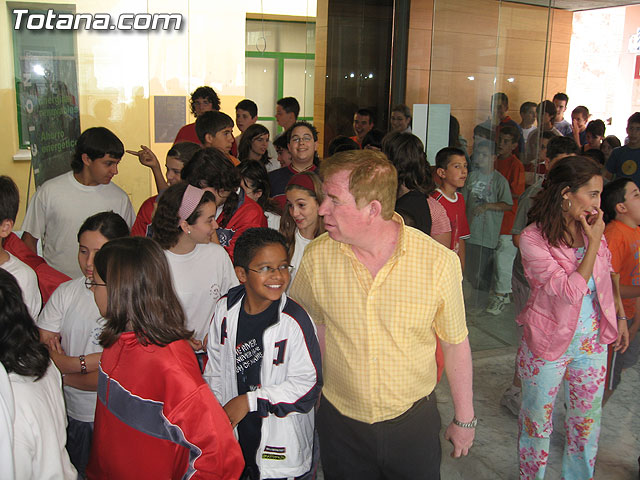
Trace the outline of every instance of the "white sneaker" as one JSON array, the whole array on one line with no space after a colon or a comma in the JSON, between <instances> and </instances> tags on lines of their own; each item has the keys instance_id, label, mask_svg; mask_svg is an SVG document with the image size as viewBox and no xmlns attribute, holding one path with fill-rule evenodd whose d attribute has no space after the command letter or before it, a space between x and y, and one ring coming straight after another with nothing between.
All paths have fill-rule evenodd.
<instances>
[{"instance_id":1,"label":"white sneaker","mask_svg":"<svg viewBox=\"0 0 640 480\"><path fill-rule=\"evenodd\" d=\"M495 316L500 315L504 309L506 305L510 303L510 299L508 294L502 295L496 294L491 298L489 303L486 309L486 312Z\"/></svg>"},{"instance_id":2,"label":"white sneaker","mask_svg":"<svg viewBox=\"0 0 640 480\"><path fill-rule=\"evenodd\" d=\"M516 389L510 386L504 393L500 401L500 404L508 409L516 418L519 414L522 402L521 389Z\"/></svg>"}]
</instances>

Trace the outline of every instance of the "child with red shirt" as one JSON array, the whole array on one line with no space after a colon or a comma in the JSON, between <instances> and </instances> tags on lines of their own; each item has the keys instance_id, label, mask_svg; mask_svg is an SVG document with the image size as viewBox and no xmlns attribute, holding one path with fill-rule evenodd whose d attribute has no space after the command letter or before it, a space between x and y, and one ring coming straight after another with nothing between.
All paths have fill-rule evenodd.
<instances>
[{"instance_id":1,"label":"child with red shirt","mask_svg":"<svg viewBox=\"0 0 640 480\"><path fill-rule=\"evenodd\" d=\"M494 280L494 295L490 300L486 312L495 315L499 315L510 301L512 269L517 250L513 244L511 232L517 209L517 199L525 190L525 178L524 167L518 157L512 153L518 144L520 137L520 132L514 127L507 125L501 129L497 144L497 158L495 162L495 169L507 179L513 199L513 207L504 213L500 231L500 236L495 255Z\"/></svg>"},{"instance_id":2,"label":"child with red shirt","mask_svg":"<svg viewBox=\"0 0 640 480\"><path fill-rule=\"evenodd\" d=\"M435 190L431 195L444 207L451 224L451 243L450 248L458 254L463 271L465 263L465 239L469 238L470 232L466 214L465 200L461 194L457 193L458 189L463 187L467 178L468 166L465 155L463 150L453 147L447 147L440 150L436 156L436 175L441 181L441 187Z\"/></svg>"},{"instance_id":3,"label":"child with red shirt","mask_svg":"<svg viewBox=\"0 0 640 480\"><path fill-rule=\"evenodd\" d=\"M611 263L614 271L620 274L620 290L625 316L628 322L629 332L629 348L623 353L615 352L610 347L605 398L605 402L620 382L622 370L633 366L637 361L640 348L640 338L637 333L640 322L640 313L637 307L640 300L640 217L640 192L636 184L630 178L620 178L604 186L601 203L607 225L604 232L612 256Z\"/></svg>"}]
</instances>

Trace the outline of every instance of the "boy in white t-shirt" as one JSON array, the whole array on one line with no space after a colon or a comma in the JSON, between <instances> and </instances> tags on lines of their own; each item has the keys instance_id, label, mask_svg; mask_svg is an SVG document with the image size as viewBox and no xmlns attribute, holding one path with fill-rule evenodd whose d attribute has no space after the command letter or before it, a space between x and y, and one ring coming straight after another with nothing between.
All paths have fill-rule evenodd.
<instances>
[{"instance_id":1,"label":"boy in white t-shirt","mask_svg":"<svg viewBox=\"0 0 640 480\"><path fill-rule=\"evenodd\" d=\"M0 176L0 267L12 274L16 279L22 291L23 299L32 317L36 318L40 311L42 302L36 274L30 267L5 250L3 246L4 239L10 235L13 229L19 205L19 192L17 186L10 177L4 176Z\"/></svg>"},{"instance_id":2,"label":"boy in white t-shirt","mask_svg":"<svg viewBox=\"0 0 640 480\"><path fill-rule=\"evenodd\" d=\"M135 214L128 196L122 189L111 182L112 178L118 173L118 165L124 153L124 146L115 134L103 127L96 127L85 130L78 139L74 156L71 162L72 171L65 173L47 181L39 188L32 198L27 210L22 228L24 232L22 239L32 251L37 252L37 241L42 240L43 257L54 268L73 278L80 277L81 272L76 259L76 233L85 219L96 213L110 210L118 214L131 226L135 218Z\"/></svg>"}]
</instances>

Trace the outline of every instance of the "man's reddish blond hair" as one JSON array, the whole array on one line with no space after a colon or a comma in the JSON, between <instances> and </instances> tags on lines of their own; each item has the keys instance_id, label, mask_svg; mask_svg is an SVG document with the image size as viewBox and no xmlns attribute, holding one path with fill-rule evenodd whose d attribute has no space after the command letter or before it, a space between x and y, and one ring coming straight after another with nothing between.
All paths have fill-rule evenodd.
<instances>
[{"instance_id":1,"label":"man's reddish blond hair","mask_svg":"<svg viewBox=\"0 0 640 480\"><path fill-rule=\"evenodd\" d=\"M339 152L321 162L319 172L322 178L326 179L337 173L344 171L350 172L349 179L349 191L354 196L358 209L375 200L379 201L382 207L381 215L384 220L388 220L392 218L395 206L397 191L397 171L393 165L382 152L366 149Z\"/></svg>"}]
</instances>

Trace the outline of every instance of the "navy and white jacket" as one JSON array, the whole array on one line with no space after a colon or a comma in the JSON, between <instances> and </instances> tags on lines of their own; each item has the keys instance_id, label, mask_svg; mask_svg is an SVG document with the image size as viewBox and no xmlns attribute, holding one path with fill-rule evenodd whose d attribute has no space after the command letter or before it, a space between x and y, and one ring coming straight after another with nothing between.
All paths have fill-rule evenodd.
<instances>
[{"instance_id":1,"label":"navy and white jacket","mask_svg":"<svg viewBox=\"0 0 640 480\"><path fill-rule=\"evenodd\" d=\"M300 305L283 294L280 300L278 319L263 331L263 356L261 366L261 387L247 394L250 411L257 411L262 418L261 442L256 455L256 461L262 478L296 477L306 473L311 467L314 425L314 408L322 388L321 355L315 327L310 317ZM226 296L219 299L210 328L207 350L209 359L203 376L222 406L238 395L236 373L236 340L238 319L245 291L243 284L229 290Z\"/></svg>"}]
</instances>

